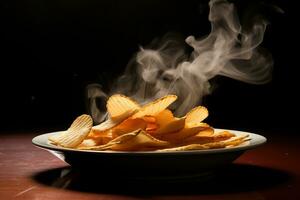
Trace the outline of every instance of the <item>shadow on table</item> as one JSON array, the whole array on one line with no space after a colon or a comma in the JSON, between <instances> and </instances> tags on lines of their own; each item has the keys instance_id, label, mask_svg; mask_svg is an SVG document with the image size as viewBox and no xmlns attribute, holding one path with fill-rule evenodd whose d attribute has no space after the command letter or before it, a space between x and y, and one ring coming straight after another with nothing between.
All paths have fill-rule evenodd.
<instances>
[{"instance_id":1,"label":"shadow on table","mask_svg":"<svg viewBox=\"0 0 300 200\"><path fill-rule=\"evenodd\" d=\"M69 167L53 169L32 175L34 180L42 184L53 187L76 191L97 193L118 194L138 196L155 195L184 195L207 194L220 194L253 191L269 188L288 182L291 178L287 173L282 171L258 166L239 164L232 164L215 172L208 172L203 174L183 177L178 177L174 178L170 177L157 177L153 178L133 177L129 178L121 175L113 176L108 172L99 170L97 171L93 170L87 171L79 170L75 170Z\"/></svg>"}]
</instances>

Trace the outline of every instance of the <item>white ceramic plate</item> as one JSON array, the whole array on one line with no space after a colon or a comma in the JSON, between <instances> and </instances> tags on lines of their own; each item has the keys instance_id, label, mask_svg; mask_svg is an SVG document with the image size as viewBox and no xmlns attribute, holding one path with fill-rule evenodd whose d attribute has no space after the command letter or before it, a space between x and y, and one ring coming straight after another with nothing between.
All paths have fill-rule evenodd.
<instances>
[{"instance_id":1,"label":"white ceramic plate","mask_svg":"<svg viewBox=\"0 0 300 200\"><path fill-rule=\"evenodd\" d=\"M240 145L236 147L217 149L182 151L166 152L144 151L131 152L109 151L80 150L60 147L48 143L48 137L55 134L58 134L59 132L48 133L37 136L32 140L33 144L49 151L75 168L93 169L109 171L113 171L115 173L125 174L129 176L133 175L145 176L143 175L154 176L152 174L165 176L166 175L171 176L175 175L201 173L205 171L215 169L230 163L240 156L244 151L255 148L260 145L266 142L266 138L257 134L247 132L232 130L227 130L237 135L248 134L251 140L245 144ZM222 131L226 129L216 129L216 132Z\"/></svg>"}]
</instances>

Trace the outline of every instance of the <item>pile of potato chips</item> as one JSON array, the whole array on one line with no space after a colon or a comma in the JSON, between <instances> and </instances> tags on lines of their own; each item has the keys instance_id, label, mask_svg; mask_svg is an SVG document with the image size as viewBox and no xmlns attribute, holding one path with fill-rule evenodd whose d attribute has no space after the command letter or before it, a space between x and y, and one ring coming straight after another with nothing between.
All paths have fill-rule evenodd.
<instances>
[{"instance_id":1,"label":"pile of potato chips","mask_svg":"<svg viewBox=\"0 0 300 200\"><path fill-rule=\"evenodd\" d=\"M183 117L179 118L175 117L171 111L167 109L178 97L174 95L168 95L142 106L130 98L119 94L117 94L110 97L107 102L107 111L109 115L107 120L98 125L94 126L92 118L88 115L81 115L74 121L68 130L53 136L49 137L49 141L53 144L64 147L87 150L96 150L103 151L107 150L120 151L159 151L163 152L223 148L240 145L249 139L248 135L237 136L227 131L216 133L212 127L207 124L202 122L208 115L208 110L202 106L195 107Z\"/></svg>"}]
</instances>

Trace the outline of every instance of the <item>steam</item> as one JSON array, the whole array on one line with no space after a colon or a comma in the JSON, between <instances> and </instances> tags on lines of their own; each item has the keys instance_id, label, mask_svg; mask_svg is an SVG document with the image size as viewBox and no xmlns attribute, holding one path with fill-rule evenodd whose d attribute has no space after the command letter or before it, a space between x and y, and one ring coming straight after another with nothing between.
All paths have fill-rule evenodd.
<instances>
[{"instance_id":1,"label":"steam","mask_svg":"<svg viewBox=\"0 0 300 200\"><path fill-rule=\"evenodd\" d=\"M187 49L179 41L169 37L165 38L161 45L155 48L141 48L134 58L128 65L124 74L118 79L109 94L121 93L145 103L152 100L168 94L175 94L179 97L173 108L177 115L182 115L192 108L201 103L202 98L211 92L211 86L209 80L218 75L224 76L252 84L262 84L270 81L273 62L270 54L258 48L263 39L267 23L262 20L254 22L250 29L246 31L242 29L233 5L224 0L212 0L208 3L210 7L209 20L211 23L211 32L207 37L200 39L190 36L185 39L186 44L192 48L192 52L187 52ZM101 122L104 118L104 112L98 109L95 99L108 96L99 89L101 88L93 87L88 90L91 106L92 116L96 122Z\"/></svg>"}]
</instances>

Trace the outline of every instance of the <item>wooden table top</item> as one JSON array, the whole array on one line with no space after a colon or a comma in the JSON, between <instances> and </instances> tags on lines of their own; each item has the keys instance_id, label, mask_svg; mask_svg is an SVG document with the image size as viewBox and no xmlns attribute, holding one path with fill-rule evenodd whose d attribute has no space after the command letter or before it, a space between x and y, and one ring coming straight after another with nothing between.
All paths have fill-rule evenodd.
<instances>
[{"instance_id":1,"label":"wooden table top","mask_svg":"<svg viewBox=\"0 0 300 200\"><path fill-rule=\"evenodd\" d=\"M220 171L221 177L217 178L201 183L188 182L183 184L162 185L150 187L141 185L137 187L128 183L120 184L123 186L115 186L112 184L107 188L105 181L101 181L101 175L97 176L85 177L84 179L78 178L79 174L75 172L66 164L48 152L41 149L37 148L31 144L31 140L36 134L29 134L5 133L0 135L0 199L51 200L61 199L66 200L70 199L75 200L90 200L99 199L103 200L134 199L182 199L186 200L193 199L210 199L226 200L241 199L245 200L288 199L300 199L300 184L299 137L285 137L278 134L268 138L268 143L254 150L247 151L233 164L223 171ZM89 174L105 173L100 170ZM119 180L112 180L112 182Z\"/></svg>"}]
</instances>

